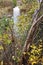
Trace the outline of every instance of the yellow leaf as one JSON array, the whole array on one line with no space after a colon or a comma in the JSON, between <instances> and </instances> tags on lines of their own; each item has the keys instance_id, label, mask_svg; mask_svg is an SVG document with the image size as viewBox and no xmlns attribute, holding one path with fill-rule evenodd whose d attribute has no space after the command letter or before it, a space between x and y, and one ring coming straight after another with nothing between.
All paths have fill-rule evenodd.
<instances>
[{"instance_id":1,"label":"yellow leaf","mask_svg":"<svg viewBox=\"0 0 43 65\"><path fill-rule=\"evenodd\" d=\"M1 48L3 51L3 46L0 46L0 50Z\"/></svg>"},{"instance_id":2,"label":"yellow leaf","mask_svg":"<svg viewBox=\"0 0 43 65\"><path fill-rule=\"evenodd\" d=\"M23 52L24 56L26 53L27 52Z\"/></svg>"},{"instance_id":3,"label":"yellow leaf","mask_svg":"<svg viewBox=\"0 0 43 65\"><path fill-rule=\"evenodd\" d=\"M36 61L34 61L33 63L32 61L32 65L36 64Z\"/></svg>"}]
</instances>

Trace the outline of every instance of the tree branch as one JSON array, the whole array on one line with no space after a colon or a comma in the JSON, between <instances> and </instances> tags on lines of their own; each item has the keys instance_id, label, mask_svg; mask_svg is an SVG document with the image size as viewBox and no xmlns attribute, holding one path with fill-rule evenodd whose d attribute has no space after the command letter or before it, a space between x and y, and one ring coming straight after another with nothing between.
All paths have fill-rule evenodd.
<instances>
[{"instance_id":1,"label":"tree branch","mask_svg":"<svg viewBox=\"0 0 43 65\"><path fill-rule=\"evenodd\" d=\"M29 49L30 44L32 43L33 37L34 34L37 27L35 26L40 23L40 21L43 17L43 15L38 18L38 19L34 21L31 27L29 33L28 31L28 35L23 48L23 52L27 51L27 46Z\"/></svg>"}]
</instances>

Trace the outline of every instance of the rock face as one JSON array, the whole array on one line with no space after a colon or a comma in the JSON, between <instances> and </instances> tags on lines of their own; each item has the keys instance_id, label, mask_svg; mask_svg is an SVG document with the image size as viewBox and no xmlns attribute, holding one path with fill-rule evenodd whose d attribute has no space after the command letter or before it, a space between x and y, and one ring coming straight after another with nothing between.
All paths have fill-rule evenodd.
<instances>
[{"instance_id":1,"label":"rock face","mask_svg":"<svg viewBox=\"0 0 43 65\"><path fill-rule=\"evenodd\" d=\"M13 0L0 0L0 17L1 19L4 15L8 16L6 15L11 15L12 17L13 11L13 6L14 8ZM17 4L18 6L21 5L22 1L23 0L17 0Z\"/></svg>"},{"instance_id":2,"label":"rock face","mask_svg":"<svg viewBox=\"0 0 43 65\"><path fill-rule=\"evenodd\" d=\"M4 0L0 0L0 17L1 19L4 15L8 16L6 15L12 15L13 5L13 4L12 0L6 0L8 1Z\"/></svg>"},{"instance_id":3,"label":"rock face","mask_svg":"<svg viewBox=\"0 0 43 65\"><path fill-rule=\"evenodd\" d=\"M21 5L22 4L22 0L17 0L17 5Z\"/></svg>"}]
</instances>

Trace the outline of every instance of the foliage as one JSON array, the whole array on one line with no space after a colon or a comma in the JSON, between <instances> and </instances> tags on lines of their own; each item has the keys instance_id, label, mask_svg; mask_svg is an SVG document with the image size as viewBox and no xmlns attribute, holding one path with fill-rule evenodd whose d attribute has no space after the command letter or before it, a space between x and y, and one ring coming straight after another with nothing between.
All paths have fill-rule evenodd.
<instances>
[{"instance_id":1,"label":"foliage","mask_svg":"<svg viewBox=\"0 0 43 65\"><path fill-rule=\"evenodd\" d=\"M29 52L23 52L23 53L25 56L28 63L28 64L35 65L36 63L36 65L40 64L38 65L43 65L43 21L39 23L41 24L38 25L37 31L34 36L33 39L35 40L32 41L32 45L31 43L28 51ZM28 60L27 58L28 55ZM27 53L27 57L26 55Z\"/></svg>"},{"instance_id":2,"label":"foliage","mask_svg":"<svg viewBox=\"0 0 43 65\"><path fill-rule=\"evenodd\" d=\"M4 50L4 53L5 54L4 57L6 56L8 61L11 62L11 61L16 63L20 62L21 59L20 58L22 54L22 50L28 32L29 31L32 24L32 17L33 17L33 13L34 13L34 11L38 8L38 3L36 2L36 0L22 0L22 5L21 6L19 6L21 10L21 15L18 18L19 20L18 23L16 24L16 26L18 29L17 32L14 31L13 26L14 26L14 23L12 19L4 17L4 18L0 19L0 50L2 51L2 50ZM32 64L32 65L36 64L39 65L41 63L43 65L43 39L41 39L42 36L41 36L43 34L39 35L40 34L40 31L42 32L42 30L39 28L40 31L38 31L38 33L36 33L36 35L35 35L37 38L34 39L34 42L30 45L28 52L23 52L24 56L25 56L25 58L28 64ZM15 36L17 36L17 39L16 39L16 45L14 40L15 40L15 38L13 38L14 37L14 32L17 33ZM13 0L14 6L16 6L17 3L16 0ZM38 38L37 36L39 36ZM37 44L36 42L38 42ZM26 56L26 54L28 55ZM15 65L14 63L13 65ZM27 57L29 57L27 58ZM11 59L9 60L9 59ZM14 45L15 44L15 45ZM4 46L3 46L4 45ZM8 65L8 64L7 65Z\"/></svg>"},{"instance_id":3,"label":"foliage","mask_svg":"<svg viewBox=\"0 0 43 65\"><path fill-rule=\"evenodd\" d=\"M43 58L42 60L43 56L43 51L42 53L43 49L43 43L41 41L39 44L38 42L38 47L35 43L31 45L30 46L29 51L27 52L23 52L24 55L28 54L26 55L28 55L28 59L26 59L28 63L29 64L33 65L36 64L40 64L41 63L43 65ZM31 50L30 51L30 49L31 49ZM26 57L26 56L25 55L25 57Z\"/></svg>"},{"instance_id":4,"label":"foliage","mask_svg":"<svg viewBox=\"0 0 43 65\"><path fill-rule=\"evenodd\" d=\"M15 0L13 0L14 6L15 7L17 3L17 1Z\"/></svg>"},{"instance_id":5,"label":"foliage","mask_svg":"<svg viewBox=\"0 0 43 65\"><path fill-rule=\"evenodd\" d=\"M18 46L16 47L16 55L17 55L17 57L20 57L22 53L21 52L22 52L22 49L26 38L27 36L27 34L32 24L32 17L35 10L38 8L38 4L36 0L33 0L33 1L31 0L30 2L29 0L24 0L24 1L22 1L22 5L19 6L21 10L21 15L18 17L19 21L15 24L16 26L15 31L17 27L17 31L15 32L15 36L17 36L17 39L18 40L16 44ZM17 51L17 48L18 48L18 51ZM20 52L21 54L18 53ZM22 11L22 10L24 10ZM20 51L19 50L20 49ZM19 38L18 38L19 37ZM21 46L20 45L21 45ZM18 51L19 51L19 52Z\"/></svg>"},{"instance_id":6,"label":"foliage","mask_svg":"<svg viewBox=\"0 0 43 65\"><path fill-rule=\"evenodd\" d=\"M11 42L11 29L13 29L13 20L9 19L5 17L4 18L0 20L0 43L2 40L4 44L8 44L8 46Z\"/></svg>"},{"instance_id":7,"label":"foliage","mask_svg":"<svg viewBox=\"0 0 43 65\"><path fill-rule=\"evenodd\" d=\"M29 30L29 29L31 25L32 18L34 11L38 8L37 4L38 5L36 1L35 0L33 1L30 3L31 2L26 2L26 4L23 4L20 8L24 10L25 9L26 10L25 14L23 10L21 13L22 13L20 17L17 18L19 18L19 22L17 24L19 34L22 34L24 31ZM25 1L27 0L23 0ZM24 8L23 9L23 7L24 7Z\"/></svg>"},{"instance_id":8,"label":"foliage","mask_svg":"<svg viewBox=\"0 0 43 65\"><path fill-rule=\"evenodd\" d=\"M35 0L28 2L27 1L30 1L28 0L23 0L26 1L26 2L25 4L23 1L21 6L19 6L21 10L21 14L18 18L19 20L17 24L16 25L16 26L18 30L15 32L18 34L15 34L19 37L20 41L20 44L23 46L28 32L32 24L32 18L34 11L38 8L38 4L36 0ZM19 43L19 42L18 41L18 43Z\"/></svg>"}]
</instances>

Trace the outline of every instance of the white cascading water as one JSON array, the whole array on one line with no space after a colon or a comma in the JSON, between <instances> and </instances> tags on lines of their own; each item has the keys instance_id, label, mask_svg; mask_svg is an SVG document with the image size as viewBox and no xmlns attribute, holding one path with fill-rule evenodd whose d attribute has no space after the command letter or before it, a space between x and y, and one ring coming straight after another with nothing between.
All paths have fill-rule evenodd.
<instances>
[{"instance_id":1,"label":"white cascading water","mask_svg":"<svg viewBox=\"0 0 43 65\"><path fill-rule=\"evenodd\" d=\"M20 10L18 6L14 7L16 8L13 8L13 15L14 23L17 23L18 22L18 18L20 15Z\"/></svg>"},{"instance_id":2,"label":"white cascading water","mask_svg":"<svg viewBox=\"0 0 43 65\"><path fill-rule=\"evenodd\" d=\"M14 9L13 7L13 14L14 26L14 31L16 36L18 36L17 32L18 28L16 25L18 22L19 21L18 18L20 15L20 9L17 5Z\"/></svg>"}]
</instances>

